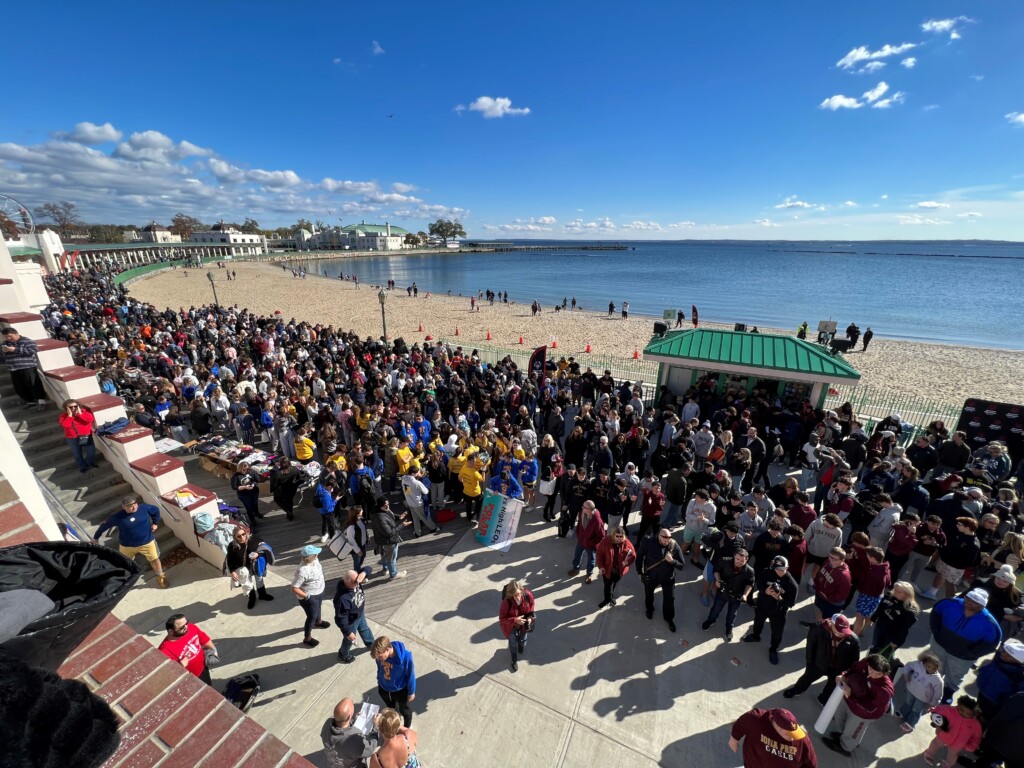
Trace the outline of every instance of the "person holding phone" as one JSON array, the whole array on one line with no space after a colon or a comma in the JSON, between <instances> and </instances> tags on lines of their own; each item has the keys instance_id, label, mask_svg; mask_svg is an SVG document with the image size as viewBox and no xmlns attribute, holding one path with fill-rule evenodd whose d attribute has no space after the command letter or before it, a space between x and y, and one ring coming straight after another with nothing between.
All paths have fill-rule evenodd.
<instances>
[{"instance_id":1,"label":"person holding phone","mask_svg":"<svg viewBox=\"0 0 1024 768\"><path fill-rule=\"evenodd\" d=\"M3 342L0 346L0 360L9 370L12 384L17 394L25 403L25 408L35 407L41 411L47 404L46 393L38 372L38 349L35 341L21 336L14 327L4 327L0 332L3 337Z\"/></svg>"},{"instance_id":2,"label":"person holding phone","mask_svg":"<svg viewBox=\"0 0 1024 768\"><path fill-rule=\"evenodd\" d=\"M93 433L95 422L95 418L92 413L83 410L77 400L69 399L63 403L59 421L64 431L65 437L81 474L96 468L95 459L95 447Z\"/></svg>"}]
</instances>

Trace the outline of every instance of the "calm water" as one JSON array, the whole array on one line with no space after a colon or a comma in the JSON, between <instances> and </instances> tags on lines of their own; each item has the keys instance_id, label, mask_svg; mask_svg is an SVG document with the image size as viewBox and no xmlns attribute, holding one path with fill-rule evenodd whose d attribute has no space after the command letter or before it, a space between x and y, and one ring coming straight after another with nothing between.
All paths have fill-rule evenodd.
<instances>
[{"instance_id":1,"label":"calm water","mask_svg":"<svg viewBox=\"0 0 1024 768\"><path fill-rule=\"evenodd\" d=\"M794 329L806 319L814 330L819 319L836 319L841 332L853 320L863 330L870 325L879 336L982 346L1021 348L1024 344L1024 243L926 242L810 243L752 242L624 242L629 251L553 251L377 257L308 262L309 273L333 276L355 272L362 283L380 284L392 277L402 289L416 280L419 290L468 296L478 290L507 291L510 299L524 304L536 299L548 308L566 296L588 310L606 310L609 301L630 303L630 313L661 316L663 310L697 306L702 320Z\"/></svg>"}]
</instances>

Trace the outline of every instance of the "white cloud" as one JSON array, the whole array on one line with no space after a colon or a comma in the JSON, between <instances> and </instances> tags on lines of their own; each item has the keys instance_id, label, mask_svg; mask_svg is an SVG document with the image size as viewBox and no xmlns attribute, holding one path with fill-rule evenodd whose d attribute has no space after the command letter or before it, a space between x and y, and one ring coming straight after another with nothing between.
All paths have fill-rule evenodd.
<instances>
[{"instance_id":1,"label":"white cloud","mask_svg":"<svg viewBox=\"0 0 1024 768\"><path fill-rule=\"evenodd\" d=\"M666 225L670 229L687 229L692 228L697 225L694 221L687 220L677 222Z\"/></svg>"},{"instance_id":2,"label":"white cloud","mask_svg":"<svg viewBox=\"0 0 1024 768\"><path fill-rule=\"evenodd\" d=\"M936 225L949 224L950 222L946 220L929 218L916 214L898 215L896 217L900 225Z\"/></svg>"},{"instance_id":3,"label":"white cloud","mask_svg":"<svg viewBox=\"0 0 1024 768\"><path fill-rule=\"evenodd\" d=\"M759 219L753 221L753 223L763 227L778 227L779 225L771 220L767 218Z\"/></svg>"},{"instance_id":4,"label":"white cloud","mask_svg":"<svg viewBox=\"0 0 1024 768\"><path fill-rule=\"evenodd\" d=\"M71 141L88 145L93 145L119 141L123 136L123 132L119 131L109 122L99 125L86 121L75 124L75 130L66 137Z\"/></svg>"},{"instance_id":5,"label":"white cloud","mask_svg":"<svg viewBox=\"0 0 1024 768\"><path fill-rule=\"evenodd\" d=\"M940 108L940 105L936 104L930 104L923 107L923 111L927 112L936 110Z\"/></svg>"},{"instance_id":6,"label":"white cloud","mask_svg":"<svg viewBox=\"0 0 1024 768\"><path fill-rule=\"evenodd\" d=\"M972 211L957 214L957 217L961 218L972 219L979 218L983 217L983 213Z\"/></svg>"},{"instance_id":7,"label":"white cloud","mask_svg":"<svg viewBox=\"0 0 1024 768\"><path fill-rule=\"evenodd\" d=\"M552 232L557 221L555 217L546 216L536 218L532 217L528 218L519 218L508 224L490 225L485 225L484 228L490 231L496 231L512 233L519 232L533 233L544 232Z\"/></svg>"},{"instance_id":8,"label":"white cloud","mask_svg":"<svg viewBox=\"0 0 1024 768\"><path fill-rule=\"evenodd\" d=\"M880 81L876 86L876 87L867 91L863 94L863 98L870 103L876 101L888 91L889 87L885 81Z\"/></svg>"},{"instance_id":9,"label":"white cloud","mask_svg":"<svg viewBox=\"0 0 1024 768\"><path fill-rule=\"evenodd\" d=\"M327 177L319 183L319 187L328 192L339 192L345 194L362 195L366 195L374 193L378 191L378 186L375 182L355 181L346 180L342 181Z\"/></svg>"},{"instance_id":10,"label":"white cloud","mask_svg":"<svg viewBox=\"0 0 1024 768\"><path fill-rule=\"evenodd\" d=\"M114 156L130 160L152 162L162 164L195 156L211 156L213 152L187 141L183 141L177 144L167 136L158 131L152 130L132 133L127 141L118 143L114 152Z\"/></svg>"},{"instance_id":11,"label":"white cloud","mask_svg":"<svg viewBox=\"0 0 1024 768\"><path fill-rule=\"evenodd\" d=\"M923 201L916 204L914 207L922 209L945 209L950 207L950 204L936 201Z\"/></svg>"},{"instance_id":12,"label":"white cloud","mask_svg":"<svg viewBox=\"0 0 1024 768\"><path fill-rule=\"evenodd\" d=\"M900 104L904 103L906 93L898 91L893 93L890 97L876 101L871 106L876 109L886 109L895 104Z\"/></svg>"},{"instance_id":13,"label":"white cloud","mask_svg":"<svg viewBox=\"0 0 1024 768\"><path fill-rule=\"evenodd\" d=\"M968 77L976 82L980 82L984 80L984 75L973 74Z\"/></svg>"},{"instance_id":14,"label":"white cloud","mask_svg":"<svg viewBox=\"0 0 1024 768\"><path fill-rule=\"evenodd\" d=\"M254 169L249 171L247 175L248 179L265 186L273 188L290 187L298 185L302 182L300 178L293 170L275 171L270 171L259 169Z\"/></svg>"},{"instance_id":15,"label":"white cloud","mask_svg":"<svg viewBox=\"0 0 1024 768\"><path fill-rule=\"evenodd\" d=\"M806 209L814 207L815 204L799 200L797 195L790 195L784 199L784 201L774 206L777 209Z\"/></svg>"},{"instance_id":16,"label":"white cloud","mask_svg":"<svg viewBox=\"0 0 1024 768\"><path fill-rule=\"evenodd\" d=\"M656 221L651 221L635 220L621 226L625 230L650 231L662 231L663 227Z\"/></svg>"},{"instance_id":17,"label":"white cloud","mask_svg":"<svg viewBox=\"0 0 1024 768\"><path fill-rule=\"evenodd\" d=\"M544 225L552 225L557 223L557 219L552 216L542 216L537 219L538 223Z\"/></svg>"},{"instance_id":18,"label":"white cloud","mask_svg":"<svg viewBox=\"0 0 1024 768\"><path fill-rule=\"evenodd\" d=\"M381 55L386 52L377 40L372 40L372 51L373 55Z\"/></svg>"},{"instance_id":19,"label":"white cloud","mask_svg":"<svg viewBox=\"0 0 1024 768\"><path fill-rule=\"evenodd\" d=\"M332 59L332 63L335 65L340 65L344 62L341 58L335 57L337 58Z\"/></svg>"},{"instance_id":20,"label":"white cloud","mask_svg":"<svg viewBox=\"0 0 1024 768\"><path fill-rule=\"evenodd\" d=\"M244 170L218 158L211 158L208 162L209 169L217 180L224 183L236 183L246 180L246 174Z\"/></svg>"},{"instance_id":21,"label":"white cloud","mask_svg":"<svg viewBox=\"0 0 1024 768\"><path fill-rule=\"evenodd\" d=\"M938 34L943 34L948 32L950 36L950 40L956 40L962 38L958 28L961 24L975 22L970 18L962 15L954 18L938 19L929 20L921 24L922 31Z\"/></svg>"},{"instance_id":22,"label":"white cloud","mask_svg":"<svg viewBox=\"0 0 1024 768\"><path fill-rule=\"evenodd\" d=\"M885 200L889 198L888 194L884 194L880 196L880 199Z\"/></svg>"},{"instance_id":23,"label":"white cloud","mask_svg":"<svg viewBox=\"0 0 1024 768\"><path fill-rule=\"evenodd\" d=\"M917 62L917 58L913 57L908 57L901 60L900 65L908 69L912 69L916 66Z\"/></svg>"},{"instance_id":24,"label":"white cloud","mask_svg":"<svg viewBox=\"0 0 1024 768\"><path fill-rule=\"evenodd\" d=\"M857 109L864 105L856 99L843 95L835 95L826 99L819 105L819 109L828 109L834 111L841 109Z\"/></svg>"},{"instance_id":25,"label":"white cloud","mask_svg":"<svg viewBox=\"0 0 1024 768\"><path fill-rule=\"evenodd\" d=\"M361 215L381 221L404 221L418 230L437 217L465 219L470 213L465 209L421 200L410 195L414 185L396 181L386 193L373 181L338 181L329 177L319 181L305 179L292 170L248 169L244 164L220 156L192 142L176 140L158 131L151 130L131 134L126 140L101 150L72 139L72 132L54 133L51 140L33 145L0 142L0 187L31 208L56 198L76 201L84 219L93 223L167 221L179 210L205 221L238 220L251 216L267 227L293 223L298 217L315 218L330 209L352 217ZM100 131L81 127L78 138L91 140L111 132L99 124Z\"/></svg>"},{"instance_id":26,"label":"white cloud","mask_svg":"<svg viewBox=\"0 0 1024 768\"><path fill-rule=\"evenodd\" d=\"M530 107L513 108L511 99L504 97L493 98L488 96L481 96L469 104L468 110L480 112L486 119L499 118L509 115L513 116L530 114ZM464 111L468 108L461 104L454 107L457 114Z\"/></svg>"},{"instance_id":27,"label":"white cloud","mask_svg":"<svg viewBox=\"0 0 1024 768\"><path fill-rule=\"evenodd\" d=\"M567 233L597 233L615 231L618 227L607 217L602 217L589 221L585 221L581 218L577 218L563 225L563 230Z\"/></svg>"},{"instance_id":28,"label":"white cloud","mask_svg":"<svg viewBox=\"0 0 1024 768\"><path fill-rule=\"evenodd\" d=\"M848 208L852 208L859 207L857 203L851 200L847 200L841 205L844 207Z\"/></svg>"},{"instance_id":29,"label":"white cloud","mask_svg":"<svg viewBox=\"0 0 1024 768\"><path fill-rule=\"evenodd\" d=\"M877 61L901 54L916 47L916 43L903 43L899 45L887 44L875 51L871 51L867 46L860 46L853 49L837 62L837 66L844 70L856 72L867 71L864 63L868 62Z\"/></svg>"},{"instance_id":30,"label":"white cloud","mask_svg":"<svg viewBox=\"0 0 1024 768\"><path fill-rule=\"evenodd\" d=\"M1005 117L1011 124L1020 126L1024 126L1024 113L1020 112L1012 112L1005 115Z\"/></svg>"},{"instance_id":31,"label":"white cloud","mask_svg":"<svg viewBox=\"0 0 1024 768\"><path fill-rule=\"evenodd\" d=\"M865 73L863 74L868 74L876 72L886 67L886 63L881 61L871 61L863 65L864 66L856 73L858 74Z\"/></svg>"}]
</instances>

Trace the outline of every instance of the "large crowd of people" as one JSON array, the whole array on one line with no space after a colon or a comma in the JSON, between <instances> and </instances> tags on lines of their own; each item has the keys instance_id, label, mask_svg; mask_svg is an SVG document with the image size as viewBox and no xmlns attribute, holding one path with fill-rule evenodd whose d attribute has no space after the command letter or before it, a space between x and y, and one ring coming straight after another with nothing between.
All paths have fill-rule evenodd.
<instances>
[{"instance_id":1,"label":"large crowd of people","mask_svg":"<svg viewBox=\"0 0 1024 768\"><path fill-rule=\"evenodd\" d=\"M806 622L806 672L779 696L791 699L824 677L823 704L838 684L845 699L823 744L844 755L859 748L867 723L892 712L908 733L926 710L947 723L923 757L934 766L943 747L947 768L968 745L983 763L1020 764L990 724L1009 711L1024 726L1024 643L1016 638L1024 621L1020 576L1024 554L1024 456L1014 465L1004 444L992 443L972 452L963 436L935 423L909 441L899 413L868 426L848 404L832 412L764 390L724 390L710 376L680 395L592 370L569 357L549 362L543 376L532 376L509 359L485 365L470 348L366 339L332 326L254 313L234 305L162 309L135 301L106 274L97 271L47 277L52 304L44 318L53 336L70 342L79 363L97 370L104 389L131 402L132 420L181 439L217 434L259 444L281 457L271 476L274 500L290 517L303 466L316 462L322 546L341 536L354 569L342 579L346 635L338 660L348 664L358 634L374 659L400 671L409 651L401 643L371 636L351 603L375 550L388 577L401 578L396 562L406 517L415 537L446 525L441 510L458 510L474 525L487 487L524 501L526 514L548 521L556 535L574 539L571 574L590 584L598 570L605 587L594 608L615 609L617 583L632 568L641 575L649 620L660 586L663 620L676 632L674 590L689 561L700 573L693 597L710 609L701 627L732 640L740 611L751 605L753 625L742 640L756 644L769 624L768 664L778 664L778 648L801 591L813 597L814 619ZM353 716L343 699L324 727L324 743L334 765L403 764L390 756L414 755L415 735L410 728L416 677L400 676L406 687L380 689L386 709L377 752L361 740L341 739ZM532 592L514 581L505 589L496 620L508 642L513 673L523 659L535 609ZM303 642L314 647L325 585L311 544L291 586L307 614ZM733 729L733 750L745 735L744 757L759 730L789 740L810 738L787 710L755 711ZM248 467L241 467L233 483L243 507L241 529L255 532L261 515ZM924 612L932 632L928 651L914 660L899 652ZM976 697L956 697L974 667ZM250 605L265 594L262 581L252 586ZM231 565L244 566L245 541ZM798 751L804 758L815 753L809 742ZM749 765L772 762L754 754Z\"/></svg>"}]
</instances>

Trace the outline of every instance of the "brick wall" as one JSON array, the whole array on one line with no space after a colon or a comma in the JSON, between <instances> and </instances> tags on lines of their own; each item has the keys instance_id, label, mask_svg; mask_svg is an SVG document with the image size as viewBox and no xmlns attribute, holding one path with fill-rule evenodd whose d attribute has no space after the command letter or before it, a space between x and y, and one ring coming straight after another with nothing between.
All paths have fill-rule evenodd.
<instances>
[{"instance_id":1,"label":"brick wall","mask_svg":"<svg viewBox=\"0 0 1024 768\"><path fill-rule=\"evenodd\" d=\"M154 648L151 643L114 617L108 616L82 643L57 671L64 679L78 678L110 705L120 720L121 746L104 768L145 768L158 765L169 768L202 766L212 768L308 768L311 764L227 702L218 692L206 685ZM0 548L47 539L7 480L0 474Z\"/></svg>"},{"instance_id":2,"label":"brick wall","mask_svg":"<svg viewBox=\"0 0 1024 768\"><path fill-rule=\"evenodd\" d=\"M311 764L227 702L222 696L156 650L150 643L114 617L107 617L65 662L58 672L63 678L78 678L110 705L120 720L121 745L104 768L146 768L159 765L163 768L191 768L196 765L214 768L305 768Z\"/></svg>"}]
</instances>

